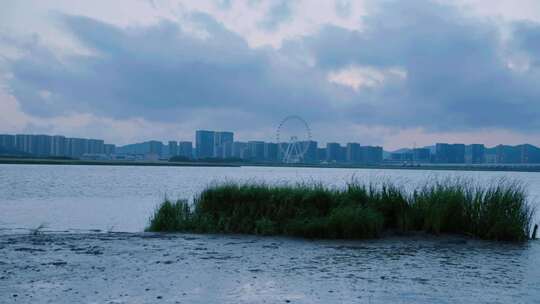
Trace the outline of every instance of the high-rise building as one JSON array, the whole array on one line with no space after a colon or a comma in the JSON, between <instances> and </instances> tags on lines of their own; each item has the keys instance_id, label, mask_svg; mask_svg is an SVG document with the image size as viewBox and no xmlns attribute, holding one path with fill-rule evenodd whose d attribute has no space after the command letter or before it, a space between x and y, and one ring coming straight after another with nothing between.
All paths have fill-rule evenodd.
<instances>
[{"instance_id":1,"label":"high-rise building","mask_svg":"<svg viewBox=\"0 0 540 304\"><path fill-rule=\"evenodd\" d=\"M450 144L446 143L436 143L436 151L435 155L437 164L438 163L449 163L450 158L451 150Z\"/></svg>"},{"instance_id":2,"label":"high-rise building","mask_svg":"<svg viewBox=\"0 0 540 304\"><path fill-rule=\"evenodd\" d=\"M0 145L11 145L12 149L21 152L32 154L38 156L66 156L78 158L86 154L105 154L105 145L103 140L97 139L73 138L69 138L59 135L55 135L53 136L40 134L36 135L28 134L18 134L16 135L4 136L0 134Z\"/></svg>"},{"instance_id":3,"label":"high-rise building","mask_svg":"<svg viewBox=\"0 0 540 304\"><path fill-rule=\"evenodd\" d=\"M496 147L492 147L494 148L487 148L485 149L484 162L490 164L498 163L497 162L497 151Z\"/></svg>"},{"instance_id":4,"label":"high-rise building","mask_svg":"<svg viewBox=\"0 0 540 304\"><path fill-rule=\"evenodd\" d=\"M465 144L458 144L436 143L436 162L441 163L465 163Z\"/></svg>"},{"instance_id":5,"label":"high-rise building","mask_svg":"<svg viewBox=\"0 0 540 304\"><path fill-rule=\"evenodd\" d=\"M414 148L412 151L412 161L419 163L427 163L431 161L431 152L429 148Z\"/></svg>"},{"instance_id":6,"label":"high-rise building","mask_svg":"<svg viewBox=\"0 0 540 304\"><path fill-rule=\"evenodd\" d=\"M304 153L303 162L308 163L313 163L317 162L317 153L318 143L315 141L310 140L312 141L307 141L302 143L303 145L307 145L307 147L304 146L306 152Z\"/></svg>"},{"instance_id":7,"label":"high-rise building","mask_svg":"<svg viewBox=\"0 0 540 304\"><path fill-rule=\"evenodd\" d=\"M109 155L111 155L116 153L116 146L113 144L104 144L104 154Z\"/></svg>"},{"instance_id":8,"label":"high-rise building","mask_svg":"<svg viewBox=\"0 0 540 304\"><path fill-rule=\"evenodd\" d=\"M327 158L327 155L326 148L317 148L317 158L318 162L325 162Z\"/></svg>"},{"instance_id":9,"label":"high-rise building","mask_svg":"<svg viewBox=\"0 0 540 304\"><path fill-rule=\"evenodd\" d=\"M438 163L449 163L451 150L450 144L444 143L436 143L436 151L435 155L437 164Z\"/></svg>"},{"instance_id":10,"label":"high-rise building","mask_svg":"<svg viewBox=\"0 0 540 304\"><path fill-rule=\"evenodd\" d=\"M83 138L69 138L66 140L66 144L68 156L75 158L79 158L86 153L87 153L88 149L88 140Z\"/></svg>"},{"instance_id":11,"label":"high-rise building","mask_svg":"<svg viewBox=\"0 0 540 304\"><path fill-rule=\"evenodd\" d=\"M465 161L465 145L463 144L453 144L452 147L453 145L454 158L452 159L453 163L464 163Z\"/></svg>"},{"instance_id":12,"label":"high-rise building","mask_svg":"<svg viewBox=\"0 0 540 304\"><path fill-rule=\"evenodd\" d=\"M346 155L347 149L346 151L346 146L341 146L340 144L340 150L339 148L340 152L339 155L338 162L345 162L346 160Z\"/></svg>"},{"instance_id":13,"label":"high-rise building","mask_svg":"<svg viewBox=\"0 0 540 304\"><path fill-rule=\"evenodd\" d=\"M103 140L93 139L88 139L87 141L88 147L86 152L90 154L103 154L104 152L104 142Z\"/></svg>"},{"instance_id":14,"label":"high-rise building","mask_svg":"<svg viewBox=\"0 0 540 304\"><path fill-rule=\"evenodd\" d=\"M329 162L337 162L341 160L341 153L342 155L341 147L339 143L327 143L326 148L326 160Z\"/></svg>"},{"instance_id":15,"label":"high-rise building","mask_svg":"<svg viewBox=\"0 0 540 304\"><path fill-rule=\"evenodd\" d=\"M232 158L233 156L233 142L224 142L223 144L222 142L220 149L218 150L219 152L220 158Z\"/></svg>"},{"instance_id":16,"label":"high-rise building","mask_svg":"<svg viewBox=\"0 0 540 304\"><path fill-rule=\"evenodd\" d=\"M346 162L351 163L359 163L361 160L361 155L360 144L358 143L347 143L346 148Z\"/></svg>"},{"instance_id":17,"label":"high-rise building","mask_svg":"<svg viewBox=\"0 0 540 304\"><path fill-rule=\"evenodd\" d=\"M470 144L472 145L467 145L465 148L465 162L468 163L473 164L477 164L484 163L485 161L485 146L482 144Z\"/></svg>"},{"instance_id":18,"label":"high-rise building","mask_svg":"<svg viewBox=\"0 0 540 304\"><path fill-rule=\"evenodd\" d=\"M265 142L261 141L248 141L248 148L250 156L250 159L257 161L263 161L264 159Z\"/></svg>"},{"instance_id":19,"label":"high-rise building","mask_svg":"<svg viewBox=\"0 0 540 304\"><path fill-rule=\"evenodd\" d=\"M234 132L222 131L224 132L215 132L214 139L214 144L213 157L222 158L226 158L232 156L232 144L234 141Z\"/></svg>"},{"instance_id":20,"label":"high-rise building","mask_svg":"<svg viewBox=\"0 0 540 304\"><path fill-rule=\"evenodd\" d=\"M196 130L196 154L198 159L209 158L214 157L214 144L215 132L206 130Z\"/></svg>"},{"instance_id":21,"label":"high-rise building","mask_svg":"<svg viewBox=\"0 0 540 304\"><path fill-rule=\"evenodd\" d=\"M223 158L232 157L233 151L234 133L226 131L220 132L204 130L196 130L196 152L198 158L208 158L212 157L219 158Z\"/></svg>"},{"instance_id":22,"label":"high-rise building","mask_svg":"<svg viewBox=\"0 0 540 304\"><path fill-rule=\"evenodd\" d=\"M2 134L0 136L0 147L1 147L7 150L12 150L16 149L15 142L15 137L14 135Z\"/></svg>"},{"instance_id":23,"label":"high-rise building","mask_svg":"<svg viewBox=\"0 0 540 304\"><path fill-rule=\"evenodd\" d=\"M179 144L179 148L178 155L181 156L186 157L191 159L193 156L193 147L192 142L188 141L180 141Z\"/></svg>"},{"instance_id":24,"label":"high-rise building","mask_svg":"<svg viewBox=\"0 0 540 304\"><path fill-rule=\"evenodd\" d=\"M64 136L57 135L53 136L52 135L51 144L51 149L50 154L54 156L65 156L67 155L66 150L66 139Z\"/></svg>"},{"instance_id":25,"label":"high-rise building","mask_svg":"<svg viewBox=\"0 0 540 304\"><path fill-rule=\"evenodd\" d=\"M173 157L178 156L178 142L176 141L169 141L168 143L169 157Z\"/></svg>"},{"instance_id":26,"label":"high-rise building","mask_svg":"<svg viewBox=\"0 0 540 304\"><path fill-rule=\"evenodd\" d=\"M244 142L233 142L233 157L236 158L245 159L249 159L250 157L249 153L248 144Z\"/></svg>"},{"instance_id":27,"label":"high-rise building","mask_svg":"<svg viewBox=\"0 0 540 304\"><path fill-rule=\"evenodd\" d=\"M521 163L534 163L536 164L540 163L540 148L534 146L529 144L524 144L518 146L521 152Z\"/></svg>"},{"instance_id":28,"label":"high-rise building","mask_svg":"<svg viewBox=\"0 0 540 304\"><path fill-rule=\"evenodd\" d=\"M390 160L397 162L412 162L414 158L414 156L413 152L412 152L406 151L408 152L395 152L390 154Z\"/></svg>"},{"instance_id":29,"label":"high-rise building","mask_svg":"<svg viewBox=\"0 0 540 304\"><path fill-rule=\"evenodd\" d=\"M362 163L369 164L377 164L382 162L383 156L383 151L382 147L378 146L363 146L361 147Z\"/></svg>"},{"instance_id":30,"label":"high-rise building","mask_svg":"<svg viewBox=\"0 0 540 304\"><path fill-rule=\"evenodd\" d=\"M277 162L279 153L278 154L279 147L277 143L265 143L264 148L264 160L266 161L273 162Z\"/></svg>"},{"instance_id":31,"label":"high-rise building","mask_svg":"<svg viewBox=\"0 0 540 304\"><path fill-rule=\"evenodd\" d=\"M15 145L17 150L22 152L29 153L33 153L33 144L32 137L31 135L23 134L18 134L16 135L15 136Z\"/></svg>"},{"instance_id":32,"label":"high-rise building","mask_svg":"<svg viewBox=\"0 0 540 304\"><path fill-rule=\"evenodd\" d=\"M36 135L22 134L18 134L14 136L13 148L19 151L36 155L41 156L47 156L51 154L51 136L45 135Z\"/></svg>"},{"instance_id":33,"label":"high-rise building","mask_svg":"<svg viewBox=\"0 0 540 304\"><path fill-rule=\"evenodd\" d=\"M522 155L521 150L517 147L505 145L499 145L495 147L496 153L496 162L499 163L513 163L511 164L521 163L522 159Z\"/></svg>"},{"instance_id":34,"label":"high-rise building","mask_svg":"<svg viewBox=\"0 0 540 304\"><path fill-rule=\"evenodd\" d=\"M148 142L149 146L149 153L147 154L151 154L155 155L160 156L163 154L163 144L161 141L157 141L153 140Z\"/></svg>"},{"instance_id":35,"label":"high-rise building","mask_svg":"<svg viewBox=\"0 0 540 304\"><path fill-rule=\"evenodd\" d=\"M68 138L66 137L64 141L64 153L63 155L67 157L73 157L72 154L72 149L71 144L72 138Z\"/></svg>"}]
</instances>

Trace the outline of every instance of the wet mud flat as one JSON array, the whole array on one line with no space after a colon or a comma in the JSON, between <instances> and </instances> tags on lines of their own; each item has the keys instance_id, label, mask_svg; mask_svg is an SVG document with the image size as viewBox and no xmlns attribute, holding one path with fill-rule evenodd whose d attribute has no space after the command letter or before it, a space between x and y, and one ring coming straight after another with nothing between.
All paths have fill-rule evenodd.
<instances>
[{"instance_id":1,"label":"wet mud flat","mask_svg":"<svg viewBox=\"0 0 540 304\"><path fill-rule=\"evenodd\" d=\"M361 241L317 240L231 235L160 234L140 233L44 233L39 235L17 234L0 235L0 303L448 303L540 303L540 241L519 244L489 242L453 237L414 236Z\"/></svg>"}]
</instances>

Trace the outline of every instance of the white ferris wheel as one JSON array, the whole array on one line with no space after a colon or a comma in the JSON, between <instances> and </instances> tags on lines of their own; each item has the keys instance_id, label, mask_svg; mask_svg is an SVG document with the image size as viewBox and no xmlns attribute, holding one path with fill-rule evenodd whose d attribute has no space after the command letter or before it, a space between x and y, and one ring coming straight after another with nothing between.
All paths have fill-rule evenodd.
<instances>
[{"instance_id":1,"label":"white ferris wheel","mask_svg":"<svg viewBox=\"0 0 540 304\"><path fill-rule=\"evenodd\" d=\"M309 148L311 137L311 129L304 119L297 115L292 115L284 118L279 125L276 132L276 138L279 150L280 159L285 163L300 163L305 161L305 155Z\"/></svg>"}]
</instances>

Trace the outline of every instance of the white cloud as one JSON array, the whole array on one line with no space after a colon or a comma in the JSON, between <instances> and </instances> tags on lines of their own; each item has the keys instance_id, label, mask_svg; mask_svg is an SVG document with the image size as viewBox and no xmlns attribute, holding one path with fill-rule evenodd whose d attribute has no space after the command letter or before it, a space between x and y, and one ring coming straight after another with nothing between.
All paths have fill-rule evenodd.
<instances>
[{"instance_id":1,"label":"white cloud","mask_svg":"<svg viewBox=\"0 0 540 304\"><path fill-rule=\"evenodd\" d=\"M507 58L507 66L508 68L517 72L526 72L530 70L531 65L530 58L526 55L517 55Z\"/></svg>"},{"instance_id":2,"label":"white cloud","mask_svg":"<svg viewBox=\"0 0 540 304\"><path fill-rule=\"evenodd\" d=\"M19 105L17 101L13 96L8 94L0 87L0 130L5 133L14 133L23 131L25 126L29 123L29 117L24 113L20 110Z\"/></svg>"},{"instance_id":3,"label":"white cloud","mask_svg":"<svg viewBox=\"0 0 540 304\"><path fill-rule=\"evenodd\" d=\"M328 81L338 84L350 87L357 91L366 88L375 88L384 85L387 81L403 80L407 78L407 71L402 68L396 67L392 67L383 69L367 66L354 66L354 65L346 68L330 72L328 76Z\"/></svg>"}]
</instances>

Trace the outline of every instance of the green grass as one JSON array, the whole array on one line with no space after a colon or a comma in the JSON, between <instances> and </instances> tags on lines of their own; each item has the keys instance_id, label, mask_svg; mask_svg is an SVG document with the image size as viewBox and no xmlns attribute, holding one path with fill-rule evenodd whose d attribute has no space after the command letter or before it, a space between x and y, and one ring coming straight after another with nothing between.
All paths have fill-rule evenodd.
<instances>
[{"instance_id":1,"label":"green grass","mask_svg":"<svg viewBox=\"0 0 540 304\"><path fill-rule=\"evenodd\" d=\"M489 186L476 186L468 180L449 179L428 183L410 192L393 183L367 184L352 182L343 189L327 188L320 184L273 185L251 183L242 184L230 183L210 186L199 194L192 205L182 200L175 202L166 200L155 210L146 231L174 231L208 233L235 233L269 235L286 235L313 238L336 238L359 239L380 237L384 231L403 233L410 231L424 231L435 234L447 233L460 234L489 240L524 241L529 237L534 210L527 201L526 189L519 183L501 180Z\"/></svg>"},{"instance_id":2,"label":"green grass","mask_svg":"<svg viewBox=\"0 0 540 304\"><path fill-rule=\"evenodd\" d=\"M162 231L166 232L183 231L189 230L194 228L192 221L193 216L186 200L180 200L173 202L166 198L162 204L155 210L150 220L150 226L146 228L149 231Z\"/></svg>"}]
</instances>

